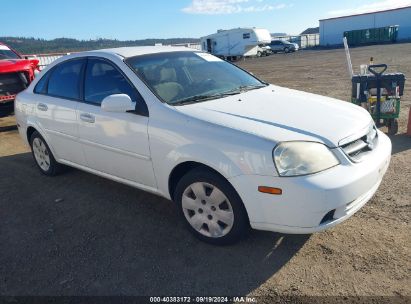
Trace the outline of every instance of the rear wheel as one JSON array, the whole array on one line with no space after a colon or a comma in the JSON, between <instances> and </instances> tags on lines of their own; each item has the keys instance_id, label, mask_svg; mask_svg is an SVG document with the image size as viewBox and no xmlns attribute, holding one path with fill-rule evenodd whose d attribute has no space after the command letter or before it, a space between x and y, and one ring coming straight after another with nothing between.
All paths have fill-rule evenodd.
<instances>
[{"instance_id":1,"label":"rear wheel","mask_svg":"<svg viewBox=\"0 0 411 304\"><path fill-rule=\"evenodd\" d=\"M30 144L33 156L37 166L43 174L50 176L57 175L61 170L63 166L57 163L49 147L42 136L36 131L30 136Z\"/></svg>"},{"instance_id":2,"label":"rear wheel","mask_svg":"<svg viewBox=\"0 0 411 304\"><path fill-rule=\"evenodd\" d=\"M186 174L178 183L175 192L174 198L179 207L180 214L187 225L189 230L199 239L206 242L219 245L224 245L234 243L246 235L249 229L249 223L246 211L240 198L234 188L221 176L211 171L203 169L196 169Z\"/></svg>"},{"instance_id":3,"label":"rear wheel","mask_svg":"<svg viewBox=\"0 0 411 304\"><path fill-rule=\"evenodd\" d=\"M290 51L291 50L287 47L285 47L284 50L285 53L289 53Z\"/></svg>"}]
</instances>

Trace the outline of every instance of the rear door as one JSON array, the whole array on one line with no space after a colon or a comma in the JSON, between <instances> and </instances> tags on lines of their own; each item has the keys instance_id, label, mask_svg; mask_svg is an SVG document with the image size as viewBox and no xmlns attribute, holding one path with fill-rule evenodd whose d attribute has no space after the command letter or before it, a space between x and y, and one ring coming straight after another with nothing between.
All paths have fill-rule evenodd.
<instances>
[{"instance_id":1,"label":"rear door","mask_svg":"<svg viewBox=\"0 0 411 304\"><path fill-rule=\"evenodd\" d=\"M148 130L148 115L139 115L135 113L122 113L106 112L101 109L101 103L105 97L114 94L127 94L132 100L140 105L145 104L141 96L128 79L115 64L106 59L94 57L88 59L85 71L84 88L84 102L77 107L77 115L79 123L79 134L89 168L150 187L155 187L155 182L149 147Z\"/></svg>"},{"instance_id":2,"label":"rear door","mask_svg":"<svg viewBox=\"0 0 411 304\"><path fill-rule=\"evenodd\" d=\"M86 61L85 59L72 59L59 64L54 67L45 75L42 78L35 87L33 96L36 102L36 110L38 122L41 128L46 134L48 142L54 151L56 158L75 163L81 165L85 165L85 159L82 147L78 140L77 116L76 110L81 100L81 82L82 74Z\"/></svg>"}]
</instances>

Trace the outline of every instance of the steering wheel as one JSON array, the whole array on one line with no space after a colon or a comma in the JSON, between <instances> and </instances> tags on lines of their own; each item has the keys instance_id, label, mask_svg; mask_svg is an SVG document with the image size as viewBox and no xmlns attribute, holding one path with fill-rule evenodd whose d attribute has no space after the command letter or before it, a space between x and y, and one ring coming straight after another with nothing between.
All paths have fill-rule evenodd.
<instances>
[{"instance_id":1,"label":"steering wheel","mask_svg":"<svg viewBox=\"0 0 411 304\"><path fill-rule=\"evenodd\" d=\"M214 79L208 78L204 80L199 83L200 87L206 89L211 89L215 87L216 83L216 81Z\"/></svg>"}]
</instances>

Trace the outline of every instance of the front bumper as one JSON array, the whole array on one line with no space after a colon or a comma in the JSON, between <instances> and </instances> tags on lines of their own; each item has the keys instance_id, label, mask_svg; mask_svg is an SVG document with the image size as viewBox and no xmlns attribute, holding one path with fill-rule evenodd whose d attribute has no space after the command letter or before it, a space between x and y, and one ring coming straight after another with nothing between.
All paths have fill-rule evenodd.
<instances>
[{"instance_id":1,"label":"front bumper","mask_svg":"<svg viewBox=\"0 0 411 304\"><path fill-rule=\"evenodd\" d=\"M385 134L379 132L379 141L374 150L360 163L353 164L338 148L339 158L345 158L340 165L316 174L297 177L281 177L250 175L242 175L228 179L240 195L248 212L251 226L255 229L298 234L312 233L330 228L347 219L369 201L377 190L388 167L391 155L391 142ZM258 186L282 188L282 195L271 195L258 192Z\"/></svg>"}]
</instances>

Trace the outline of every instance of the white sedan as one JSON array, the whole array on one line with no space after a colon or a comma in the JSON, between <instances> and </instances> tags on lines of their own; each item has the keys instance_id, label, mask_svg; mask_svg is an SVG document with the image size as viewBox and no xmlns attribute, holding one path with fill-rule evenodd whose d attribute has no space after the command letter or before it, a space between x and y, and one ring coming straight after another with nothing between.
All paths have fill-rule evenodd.
<instances>
[{"instance_id":1,"label":"white sedan","mask_svg":"<svg viewBox=\"0 0 411 304\"><path fill-rule=\"evenodd\" d=\"M47 67L16 100L15 111L20 135L31 147L36 164L43 173L50 176L58 173L64 164L160 195L175 202L188 228L200 239L216 244L232 243L246 234L250 228L287 233L313 233L333 226L347 219L369 201L379 186L390 162L391 146L390 139L376 128L369 114L362 108L342 101L268 84L239 68L212 55L187 48L169 47L130 47L73 54L59 59Z\"/></svg>"}]
</instances>

